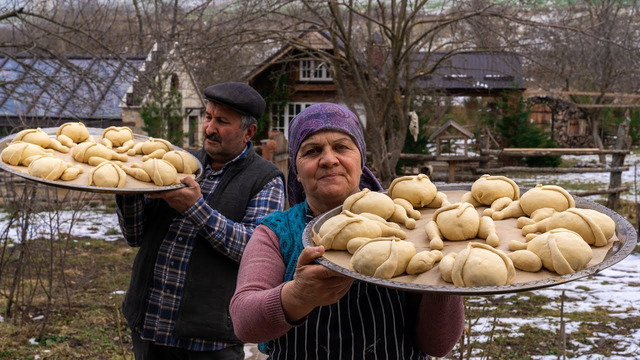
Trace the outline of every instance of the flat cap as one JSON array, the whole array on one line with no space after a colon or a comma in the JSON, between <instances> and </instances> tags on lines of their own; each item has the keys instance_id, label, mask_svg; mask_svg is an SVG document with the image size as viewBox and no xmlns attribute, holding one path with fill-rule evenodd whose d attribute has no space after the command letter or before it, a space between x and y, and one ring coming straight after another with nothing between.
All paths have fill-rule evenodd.
<instances>
[{"instance_id":1,"label":"flat cap","mask_svg":"<svg viewBox=\"0 0 640 360\"><path fill-rule=\"evenodd\" d=\"M204 95L207 100L226 106L242 114L252 116L259 120L263 114L266 106L266 102L258 92L247 84L239 82L227 82L209 86L204 91Z\"/></svg>"}]
</instances>

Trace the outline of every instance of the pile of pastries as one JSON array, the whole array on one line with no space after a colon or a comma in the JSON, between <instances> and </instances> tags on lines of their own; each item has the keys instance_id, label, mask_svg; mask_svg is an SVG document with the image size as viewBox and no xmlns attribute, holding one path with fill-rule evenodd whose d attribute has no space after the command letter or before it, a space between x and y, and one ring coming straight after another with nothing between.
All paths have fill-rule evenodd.
<instances>
[{"instance_id":1,"label":"pile of pastries","mask_svg":"<svg viewBox=\"0 0 640 360\"><path fill-rule=\"evenodd\" d=\"M176 149L166 140L155 138L149 138L144 141L136 140L131 128L112 126L105 129L97 141L83 122L69 122L58 126L54 137L39 128L22 130L14 136L12 140L0 153L1 160L6 164L20 168L30 175L52 181L72 181L78 179L81 174L87 173L87 180L83 185L110 188L126 188L129 177L147 183L152 183L157 186L166 186L180 183L178 174L194 174L199 168L198 160L186 151ZM141 157L142 162L130 160L135 156Z\"/></svg>"},{"instance_id":2,"label":"pile of pastries","mask_svg":"<svg viewBox=\"0 0 640 360\"><path fill-rule=\"evenodd\" d=\"M611 217L595 210L576 208L574 199L565 189L554 185L539 185L521 194L518 185L508 177L483 175L472 184L470 191L464 193L458 202L450 203L446 194L439 191L425 174L395 178L386 194L365 189L344 200L341 213L327 219L317 230L313 228L313 240L316 245L322 245L328 250L343 250L351 253L350 264L356 272L383 279L390 279L397 276L417 274L437 269L442 279L457 286L498 286L514 283L517 271L536 272L545 269L559 275L569 274L584 269L593 258L593 247L606 246L615 237L615 223ZM417 251L414 242L405 240L409 230L416 231L416 220L420 220L422 207L436 209L422 230L425 248L429 250ZM522 240L501 239L496 230L496 222L512 218L517 218L516 226L521 229ZM452 242L470 240L462 250L443 254L443 249ZM502 241L509 250L498 249Z\"/></svg>"}]
</instances>

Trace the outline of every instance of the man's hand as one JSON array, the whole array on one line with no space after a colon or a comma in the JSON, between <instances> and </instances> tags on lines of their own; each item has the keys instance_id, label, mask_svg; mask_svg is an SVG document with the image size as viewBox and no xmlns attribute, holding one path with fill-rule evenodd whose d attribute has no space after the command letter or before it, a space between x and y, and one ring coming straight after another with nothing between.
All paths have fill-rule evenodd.
<instances>
[{"instance_id":1,"label":"man's hand","mask_svg":"<svg viewBox=\"0 0 640 360\"><path fill-rule=\"evenodd\" d=\"M180 181L187 186L185 187L177 189L153 193L149 194L149 198L155 198L164 199L172 208L181 213L185 211L190 207L195 204L198 199L202 196L199 184L190 176L186 176Z\"/></svg>"}]
</instances>

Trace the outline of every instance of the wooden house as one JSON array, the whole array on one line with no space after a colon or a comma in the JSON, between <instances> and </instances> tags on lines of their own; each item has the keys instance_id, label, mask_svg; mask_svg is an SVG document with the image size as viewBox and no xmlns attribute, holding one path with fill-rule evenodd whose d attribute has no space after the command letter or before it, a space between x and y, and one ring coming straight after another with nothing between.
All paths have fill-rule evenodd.
<instances>
[{"instance_id":1,"label":"wooden house","mask_svg":"<svg viewBox=\"0 0 640 360\"><path fill-rule=\"evenodd\" d=\"M341 49L335 50L329 34L323 31L311 29L300 34L296 40L282 47L248 73L245 80L267 98L270 126L265 132L276 130L288 134L289 123L300 111L317 102L331 102L342 103L342 97L333 81L329 67L320 60L321 56L314 56L313 52L333 52ZM418 54L416 61L425 61L424 57L429 56L428 61L439 62L435 71L418 79L414 86L423 90L423 93L436 93L446 96L498 96L506 91L521 93L524 89L521 59L514 53L482 52L457 54L449 58L440 53ZM358 115L366 128L366 119L362 114ZM273 94L287 94L277 99ZM305 44L298 47L294 44Z\"/></svg>"}]
</instances>

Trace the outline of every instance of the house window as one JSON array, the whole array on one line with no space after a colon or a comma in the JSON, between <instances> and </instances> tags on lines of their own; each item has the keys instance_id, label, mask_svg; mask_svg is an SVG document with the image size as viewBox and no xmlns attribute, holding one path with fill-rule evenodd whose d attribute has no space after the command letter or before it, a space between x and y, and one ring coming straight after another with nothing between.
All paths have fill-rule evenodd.
<instances>
[{"instance_id":1,"label":"house window","mask_svg":"<svg viewBox=\"0 0 640 360\"><path fill-rule=\"evenodd\" d=\"M311 103L295 102L293 103L289 103L282 108L276 104L272 105L271 110L271 131L279 131L283 133L288 140L288 132L289 124L293 118L303 110L315 103Z\"/></svg>"},{"instance_id":2,"label":"house window","mask_svg":"<svg viewBox=\"0 0 640 360\"><path fill-rule=\"evenodd\" d=\"M198 122L198 116L189 116L188 119L188 145L191 149L192 148L196 147L197 141L198 129L199 131Z\"/></svg>"},{"instance_id":3,"label":"house window","mask_svg":"<svg viewBox=\"0 0 640 360\"><path fill-rule=\"evenodd\" d=\"M332 81L332 78L326 65L323 61L308 59L300 60L300 81Z\"/></svg>"}]
</instances>

